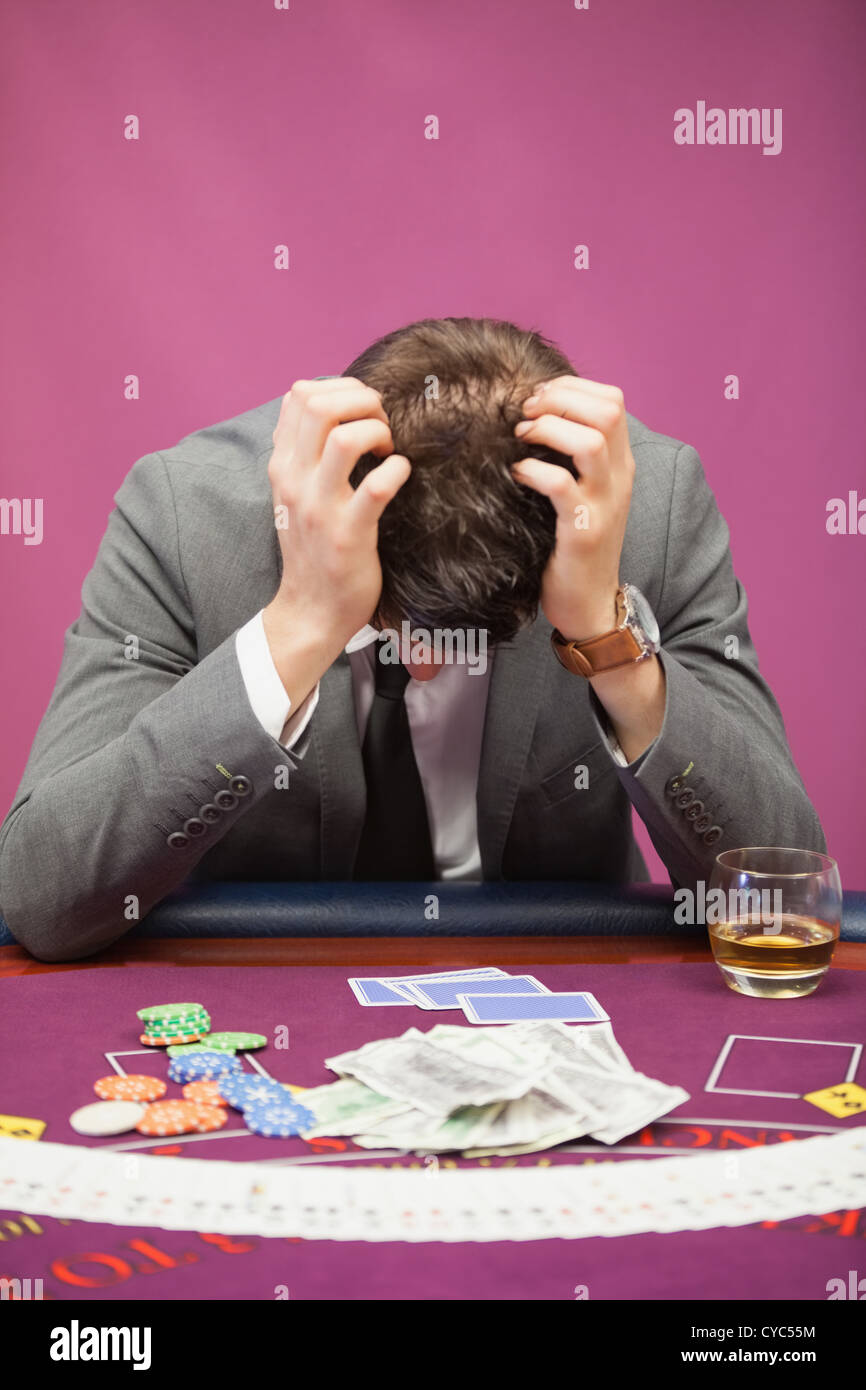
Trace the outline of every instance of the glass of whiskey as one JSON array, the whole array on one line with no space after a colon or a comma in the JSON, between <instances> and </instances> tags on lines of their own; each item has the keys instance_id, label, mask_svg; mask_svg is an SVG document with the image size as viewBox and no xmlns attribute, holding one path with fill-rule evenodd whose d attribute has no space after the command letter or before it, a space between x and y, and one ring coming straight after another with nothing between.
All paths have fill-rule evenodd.
<instances>
[{"instance_id":1,"label":"glass of whiskey","mask_svg":"<svg viewBox=\"0 0 866 1390\"><path fill-rule=\"evenodd\" d=\"M814 992L829 967L841 925L842 889L836 860L817 852L793 848L766 846L728 850L717 856L707 895L707 924L714 958L728 986L740 994L768 998L797 998Z\"/></svg>"}]
</instances>

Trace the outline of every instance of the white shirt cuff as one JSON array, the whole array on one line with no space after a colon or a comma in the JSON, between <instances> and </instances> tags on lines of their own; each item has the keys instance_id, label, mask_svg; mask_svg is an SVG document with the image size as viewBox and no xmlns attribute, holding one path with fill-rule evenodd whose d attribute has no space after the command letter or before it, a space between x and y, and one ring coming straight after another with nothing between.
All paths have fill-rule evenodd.
<instances>
[{"instance_id":1,"label":"white shirt cuff","mask_svg":"<svg viewBox=\"0 0 866 1390\"><path fill-rule=\"evenodd\" d=\"M627 767L628 763L620 745L611 728L606 731L606 739L608 744L609 750L617 764L623 767Z\"/></svg>"},{"instance_id":2,"label":"white shirt cuff","mask_svg":"<svg viewBox=\"0 0 866 1390\"><path fill-rule=\"evenodd\" d=\"M599 702L599 708L597 716L600 729L611 756L618 766L629 769L634 775L638 771L640 766L655 745L656 738L630 764L620 745L608 716Z\"/></svg>"},{"instance_id":3,"label":"white shirt cuff","mask_svg":"<svg viewBox=\"0 0 866 1390\"><path fill-rule=\"evenodd\" d=\"M288 750L299 740L310 720L318 702L318 683L296 710L291 713L291 702L274 664L264 630L262 611L236 632L236 652L247 695L254 714L267 733Z\"/></svg>"}]
</instances>

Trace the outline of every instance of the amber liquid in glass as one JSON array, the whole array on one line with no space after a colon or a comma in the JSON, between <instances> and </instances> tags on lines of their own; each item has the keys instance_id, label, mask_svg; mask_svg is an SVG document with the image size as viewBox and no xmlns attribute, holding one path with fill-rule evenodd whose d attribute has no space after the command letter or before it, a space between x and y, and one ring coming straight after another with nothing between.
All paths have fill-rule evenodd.
<instances>
[{"instance_id":1,"label":"amber liquid in glass","mask_svg":"<svg viewBox=\"0 0 866 1390\"><path fill-rule=\"evenodd\" d=\"M710 924L708 928L713 954L729 985L740 993L767 997L796 997L813 991L829 966L837 937L834 929L818 919L794 914L783 914L771 925L764 924L758 916Z\"/></svg>"}]
</instances>

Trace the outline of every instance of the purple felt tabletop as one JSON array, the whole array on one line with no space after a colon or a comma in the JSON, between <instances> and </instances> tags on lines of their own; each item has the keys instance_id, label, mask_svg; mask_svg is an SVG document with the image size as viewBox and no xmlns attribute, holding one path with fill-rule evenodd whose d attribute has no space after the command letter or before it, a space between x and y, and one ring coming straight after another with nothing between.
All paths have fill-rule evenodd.
<instances>
[{"instance_id":1,"label":"purple felt tabletop","mask_svg":"<svg viewBox=\"0 0 866 1390\"><path fill-rule=\"evenodd\" d=\"M587 1286L590 1299L751 1298L825 1299L828 1279L845 1277L866 1232L864 1213L837 1213L736 1229L579 1240L422 1246L228 1237L31 1218L0 1214L0 1276L43 1278L45 1292L58 1299L109 1298L273 1299L278 1285L299 1299L574 1299L576 1287ZM217 1135L155 1142L134 1134L96 1140L77 1135L67 1123L70 1112L94 1099L93 1082L113 1071L106 1054L117 1054L123 1069L168 1078L165 1050L141 1048L138 1008L183 1000L203 1003L211 1015L213 1029L263 1032L270 1044L255 1057L276 1080L311 1087L333 1079L324 1058L374 1039L465 1020L461 1012L360 1006L346 983L349 974L375 975L376 967L154 967L81 970L14 977L0 984L0 1114L45 1120L45 1141L239 1161L320 1155L326 1161L421 1165L413 1155L367 1158L347 1140L305 1141ZM691 1098L667 1117L610 1149L591 1141L520 1159L522 1165L710 1149L731 1149L786 1142L863 1123L865 1115L838 1120L801 1098L803 1094L850 1079L866 1085L866 1064L859 1059L866 1018L866 978L858 972L833 970L813 997L775 1001L747 998L727 990L713 964L521 966L554 991L589 990L608 1012L618 1040L636 1069L687 1089ZM243 1129L242 1117L232 1110L227 1130ZM169 1082L167 1096L180 1096L181 1087Z\"/></svg>"}]
</instances>

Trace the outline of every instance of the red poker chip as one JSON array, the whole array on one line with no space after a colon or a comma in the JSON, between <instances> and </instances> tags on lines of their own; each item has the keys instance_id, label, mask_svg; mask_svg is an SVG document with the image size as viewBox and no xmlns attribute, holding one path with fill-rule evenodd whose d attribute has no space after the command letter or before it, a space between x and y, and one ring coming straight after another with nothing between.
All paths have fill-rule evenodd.
<instances>
[{"instance_id":1,"label":"red poker chip","mask_svg":"<svg viewBox=\"0 0 866 1390\"><path fill-rule=\"evenodd\" d=\"M217 1082L212 1080L189 1082L183 1086L182 1091L185 1100L207 1105L225 1106L225 1102L219 1092Z\"/></svg>"},{"instance_id":2,"label":"red poker chip","mask_svg":"<svg viewBox=\"0 0 866 1390\"><path fill-rule=\"evenodd\" d=\"M203 1133L221 1128L227 1122L227 1113L222 1107L185 1100L169 1100L150 1103L135 1128L144 1135L162 1137L193 1132Z\"/></svg>"},{"instance_id":3,"label":"red poker chip","mask_svg":"<svg viewBox=\"0 0 866 1390\"><path fill-rule=\"evenodd\" d=\"M166 1093L166 1083L158 1078L141 1074L123 1076L112 1075L101 1078L94 1084L94 1091L102 1100L155 1101Z\"/></svg>"},{"instance_id":4,"label":"red poker chip","mask_svg":"<svg viewBox=\"0 0 866 1390\"><path fill-rule=\"evenodd\" d=\"M161 1047L165 1046L195 1043L199 1042L206 1034L202 1032L179 1034L157 1038L142 1034L140 1038L140 1042L147 1045Z\"/></svg>"}]
</instances>

